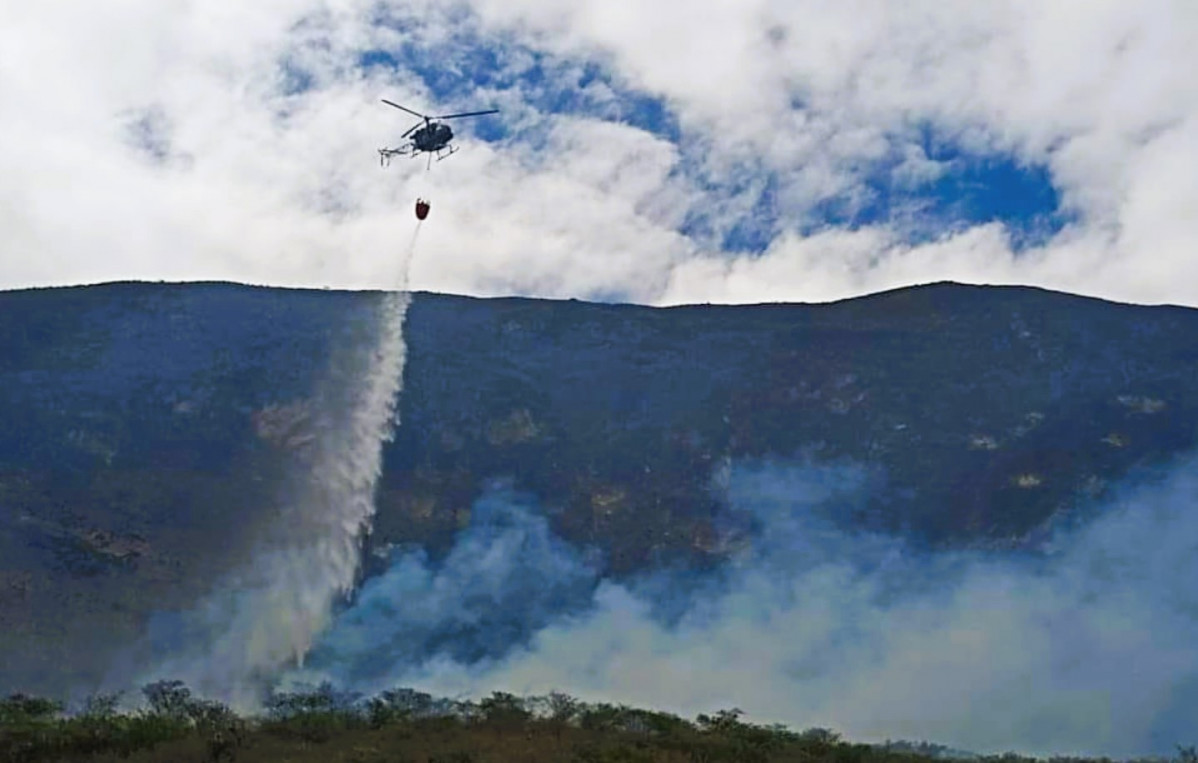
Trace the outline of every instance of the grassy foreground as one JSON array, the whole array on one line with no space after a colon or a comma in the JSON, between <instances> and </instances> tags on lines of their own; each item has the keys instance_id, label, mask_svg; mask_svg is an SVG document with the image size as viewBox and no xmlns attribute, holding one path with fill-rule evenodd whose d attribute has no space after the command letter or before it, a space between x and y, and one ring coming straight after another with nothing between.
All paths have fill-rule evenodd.
<instances>
[{"instance_id":1,"label":"grassy foreground","mask_svg":"<svg viewBox=\"0 0 1198 763\"><path fill-rule=\"evenodd\" d=\"M217 762L475 763L510 761L557 763L630 763L675 761L679 763L751 763L781 761L860 763L868 761L920 762L946 758L947 749L926 743L854 744L823 728L796 732L782 726L761 726L740 721L740 710L725 710L690 721L671 714L608 704L589 704L560 693L523 698L499 692L477 702L440 699L409 689L392 690L371 698L338 692L326 684L310 692L272 694L260 716L241 718L221 704L194 697L180 681L163 681L143 687L144 707L119 713L119 695L93 696L82 710L68 715L58 702L17 694L0 701L0 761L19 763L46 761ZM1021 763L1035 759L1010 754L979 759L991 763ZM1179 748L1177 763L1198 763L1194 747ZM1081 758L1057 758L1057 762L1083 763Z\"/></svg>"}]
</instances>

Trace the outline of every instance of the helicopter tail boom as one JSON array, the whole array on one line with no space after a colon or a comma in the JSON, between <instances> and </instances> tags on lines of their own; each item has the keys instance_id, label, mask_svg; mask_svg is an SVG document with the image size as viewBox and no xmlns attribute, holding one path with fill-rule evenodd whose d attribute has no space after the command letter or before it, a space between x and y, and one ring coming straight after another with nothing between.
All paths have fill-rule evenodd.
<instances>
[{"instance_id":1,"label":"helicopter tail boom","mask_svg":"<svg viewBox=\"0 0 1198 763\"><path fill-rule=\"evenodd\" d=\"M380 156L380 166L385 166L389 165L391 159L396 156L410 155L415 157L415 153L411 151L410 146L406 146L398 148L381 148L377 150Z\"/></svg>"}]
</instances>

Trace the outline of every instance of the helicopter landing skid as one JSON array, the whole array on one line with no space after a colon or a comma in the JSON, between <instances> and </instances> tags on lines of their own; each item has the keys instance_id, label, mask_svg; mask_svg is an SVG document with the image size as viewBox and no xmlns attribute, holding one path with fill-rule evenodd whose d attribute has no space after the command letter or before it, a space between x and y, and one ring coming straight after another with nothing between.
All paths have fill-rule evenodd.
<instances>
[{"instance_id":1,"label":"helicopter landing skid","mask_svg":"<svg viewBox=\"0 0 1198 763\"><path fill-rule=\"evenodd\" d=\"M407 147L392 149L384 148L378 149L381 167L389 166L391 159L396 156L408 156L413 159L421 153L429 153L428 165L431 166L431 162L434 154L439 162L457 152L459 148L454 146L450 146L445 148L434 151L414 151Z\"/></svg>"}]
</instances>

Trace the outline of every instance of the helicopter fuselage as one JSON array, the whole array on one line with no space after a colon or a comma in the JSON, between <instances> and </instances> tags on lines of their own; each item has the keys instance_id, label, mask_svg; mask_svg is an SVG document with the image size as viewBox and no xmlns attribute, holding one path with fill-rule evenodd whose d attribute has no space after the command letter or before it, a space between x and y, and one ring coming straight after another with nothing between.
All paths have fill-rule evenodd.
<instances>
[{"instance_id":1,"label":"helicopter fuselage","mask_svg":"<svg viewBox=\"0 0 1198 763\"><path fill-rule=\"evenodd\" d=\"M444 149L453 138L453 132L448 125L441 123L431 123L417 130L412 137L413 146L419 151L435 152Z\"/></svg>"}]
</instances>

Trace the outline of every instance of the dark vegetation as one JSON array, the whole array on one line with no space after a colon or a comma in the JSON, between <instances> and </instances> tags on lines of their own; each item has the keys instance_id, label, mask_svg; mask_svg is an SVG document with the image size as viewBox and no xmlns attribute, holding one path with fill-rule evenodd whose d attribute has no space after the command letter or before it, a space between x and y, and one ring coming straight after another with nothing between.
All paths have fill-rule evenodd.
<instances>
[{"instance_id":1,"label":"dark vegetation","mask_svg":"<svg viewBox=\"0 0 1198 763\"><path fill-rule=\"evenodd\" d=\"M929 743L891 742L875 745L848 742L834 731L816 727L799 733L780 725L763 726L743 721L738 708L699 715L693 722L671 714L605 703L589 704L560 693L525 698L498 691L476 702L442 699L410 689L389 690L368 699L325 684L306 692L271 693L260 715L242 718L220 703L195 697L180 681L163 681L143 686L141 709L120 712L120 694L96 695L70 715L59 702L16 693L0 701L0 761L18 763L42 761L314 761L454 763L505 761L596 763L630 763L655 761L751 763L773 761L860 763L871 760L910 763L954 758L947 748ZM1021 763L1035 759L1010 754L972 758L983 763ZM1198 752L1192 747L1178 747L1177 763L1198 763ZM1049 763L1084 763L1085 758L1052 758Z\"/></svg>"}]
</instances>

